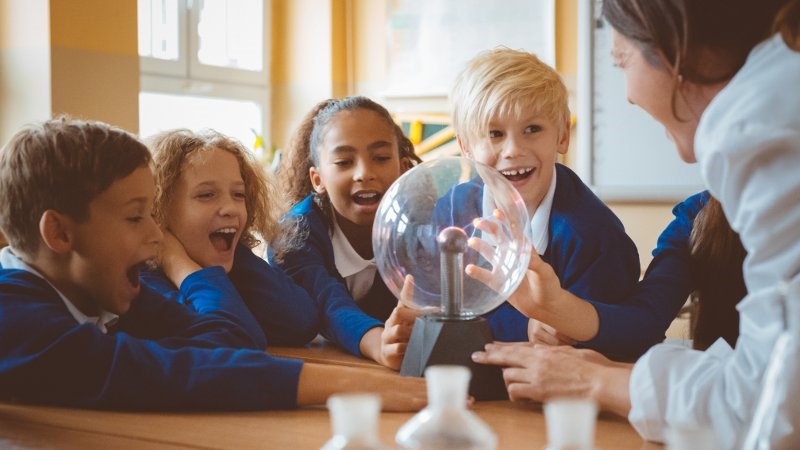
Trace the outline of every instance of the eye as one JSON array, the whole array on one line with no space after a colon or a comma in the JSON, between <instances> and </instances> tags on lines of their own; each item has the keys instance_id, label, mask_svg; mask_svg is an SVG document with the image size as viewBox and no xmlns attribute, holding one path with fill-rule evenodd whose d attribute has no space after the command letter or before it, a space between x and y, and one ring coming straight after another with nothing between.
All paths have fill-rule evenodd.
<instances>
[{"instance_id":1,"label":"eye","mask_svg":"<svg viewBox=\"0 0 800 450\"><path fill-rule=\"evenodd\" d=\"M234 191L232 195L235 199L243 200L246 199L246 193L243 191Z\"/></svg>"},{"instance_id":2,"label":"eye","mask_svg":"<svg viewBox=\"0 0 800 450\"><path fill-rule=\"evenodd\" d=\"M488 132L490 138L498 138L503 136L503 134L501 131L497 130L490 130L489 133Z\"/></svg>"},{"instance_id":3,"label":"eye","mask_svg":"<svg viewBox=\"0 0 800 450\"><path fill-rule=\"evenodd\" d=\"M126 220L127 221L133 224L137 224L141 223L144 219L144 216L130 216L132 217L127 217Z\"/></svg>"},{"instance_id":4,"label":"eye","mask_svg":"<svg viewBox=\"0 0 800 450\"><path fill-rule=\"evenodd\" d=\"M215 195L216 194L212 191L202 191L195 196L195 198L202 200L207 200L212 199Z\"/></svg>"},{"instance_id":5,"label":"eye","mask_svg":"<svg viewBox=\"0 0 800 450\"><path fill-rule=\"evenodd\" d=\"M529 126L525 128L525 132L530 134L537 133L542 130L542 127L538 125L529 125Z\"/></svg>"},{"instance_id":6,"label":"eye","mask_svg":"<svg viewBox=\"0 0 800 450\"><path fill-rule=\"evenodd\" d=\"M343 168L348 167L353 164L351 160L336 160L332 163L338 167Z\"/></svg>"},{"instance_id":7,"label":"eye","mask_svg":"<svg viewBox=\"0 0 800 450\"><path fill-rule=\"evenodd\" d=\"M379 162L386 162L390 161L394 159L393 156L389 155L376 155L374 159Z\"/></svg>"}]
</instances>

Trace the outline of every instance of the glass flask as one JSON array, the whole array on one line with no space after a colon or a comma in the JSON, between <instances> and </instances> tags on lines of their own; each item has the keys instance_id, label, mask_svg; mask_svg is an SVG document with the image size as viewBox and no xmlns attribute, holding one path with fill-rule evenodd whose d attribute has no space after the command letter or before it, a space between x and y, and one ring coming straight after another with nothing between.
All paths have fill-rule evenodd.
<instances>
[{"instance_id":1,"label":"glass flask","mask_svg":"<svg viewBox=\"0 0 800 450\"><path fill-rule=\"evenodd\" d=\"M399 449L430 450L491 450L497 448L497 438L488 426L475 414L466 408L467 394L470 372L466 367L458 366L439 365L428 367L425 371L429 405L421 411L401 427L396 434L396 442Z\"/></svg>"},{"instance_id":2,"label":"glass flask","mask_svg":"<svg viewBox=\"0 0 800 450\"><path fill-rule=\"evenodd\" d=\"M320 450L389 450L380 441L378 437L378 419L381 406L381 401L378 394L341 394L332 396L327 400L327 405L330 412L333 436Z\"/></svg>"}]
</instances>

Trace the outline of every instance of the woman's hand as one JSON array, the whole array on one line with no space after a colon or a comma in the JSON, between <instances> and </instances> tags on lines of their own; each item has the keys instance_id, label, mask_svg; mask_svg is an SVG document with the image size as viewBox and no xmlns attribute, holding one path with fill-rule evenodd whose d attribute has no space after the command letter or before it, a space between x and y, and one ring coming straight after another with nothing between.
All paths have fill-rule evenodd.
<instances>
[{"instance_id":1,"label":"woman's hand","mask_svg":"<svg viewBox=\"0 0 800 450\"><path fill-rule=\"evenodd\" d=\"M503 375L510 399L514 401L529 400L543 402L551 398L567 396L593 398L604 409L626 416L630 409L630 399L628 387L632 365L612 362L595 351L564 346L545 346L525 343L499 343L487 344L484 351L473 353L472 358L477 363L503 366Z\"/></svg>"}]
</instances>

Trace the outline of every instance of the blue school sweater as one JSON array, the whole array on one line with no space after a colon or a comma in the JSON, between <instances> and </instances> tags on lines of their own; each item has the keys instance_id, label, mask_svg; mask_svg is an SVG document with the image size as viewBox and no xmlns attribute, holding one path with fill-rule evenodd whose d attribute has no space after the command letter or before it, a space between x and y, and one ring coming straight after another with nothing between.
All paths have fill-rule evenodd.
<instances>
[{"instance_id":1,"label":"blue school sweater","mask_svg":"<svg viewBox=\"0 0 800 450\"><path fill-rule=\"evenodd\" d=\"M690 246L689 241L694 219L709 200L709 193L705 191L688 198L673 208L674 218L657 239L657 247L652 251L653 258L643 278L637 285L626 301L619 304L594 303L600 319L600 326L597 336L584 344L621 359L633 360L637 358L653 345L664 340L665 332L684 304L696 285L690 272Z\"/></svg>"},{"instance_id":2,"label":"blue school sweater","mask_svg":"<svg viewBox=\"0 0 800 450\"><path fill-rule=\"evenodd\" d=\"M0 399L76 407L155 410L174 409L246 410L296 407L297 386L302 362L273 357L260 350L262 337L252 336L231 311L244 306L221 267L212 267L192 273L181 285L180 294L205 314L198 314L144 286L128 312L121 317L115 330L105 335L93 324L78 324L69 312L59 295L45 280L27 271L0 268Z\"/></svg>"},{"instance_id":3,"label":"blue school sweater","mask_svg":"<svg viewBox=\"0 0 800 450\"><path fill-rule=\"evenodd\" d=\"M542 259L552 266L563 288L595 305L624 302L639 277L640 269L637 249L617 217L580 179L571 169L556 163L556 186L549 221L549 234L548 245ZM496 341L527 341L528 318L506 301L495 309L485 315ZM453 195L457 197L443 202L458 206L453 213L461 217L479 217L482 206L482 183L469 183L458 187Z\"/></svg>"},{"instance_id":4,"label":"blue school sweater","mask_svg":"<svg viewBox=\"0 0 800 450\"><path fill-rule=\"evenodd\" d=\"M268 345L302 346L314 339L320 328L320 314L316 304L304 289L299 286L278 267L271 266L263 259L254 254L252 250L243 245L238 245L235 251L233 265L228 275L231 282L244 302L246 308L229 312L238 314L241 321L245 323L253 334L263 334L267 339L260 348L264 349ZM180 292L161 270L141 274L143 282L166 297L184 304L194 311L202 313L197 306L180 295ZM252 331L253 327L258 328L257 332Z\"/></svg>"},{"instance_id":5,"label":"blue school sweater","mask_svg":"<svg viewBox=\"0 0 800 450\"><path fill-rule=\"evenodd\" d=\"M374 316L367 314L351 296L341 275L336 268L334 253L327 224L320 210L313 204L313 196L310 195L291 209L286 216L298 218L302 227L307 227L308 233L301 247L284 255L281 266L296 283L304 288L317 303L322 315L322 326L321 333L328 339L340 345L350 353L360 356L359 343L368 330L382 325L397 304L397 300L378 276L374 282L372 288L360 303L366 309L372 312Z\"/></svg>"}]
</instances>

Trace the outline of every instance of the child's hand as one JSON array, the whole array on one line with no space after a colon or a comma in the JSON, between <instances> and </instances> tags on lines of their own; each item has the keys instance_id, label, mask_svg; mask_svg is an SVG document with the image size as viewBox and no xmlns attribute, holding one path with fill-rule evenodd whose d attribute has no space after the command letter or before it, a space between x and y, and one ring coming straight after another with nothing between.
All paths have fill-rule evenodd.
<instances>
[{"instance_id":1,"label":"child's hand","mask_svg":"<svg viewBox=\"0 0 800 450\"><path fill-rule=\"evenodd\" d=\"M385 323L385 326L381 336L381 344L380 363L385 366L399 371L409 341L414 324L415 319L423 314L400 303L399 303Z\"/></svg>"},{"instance_id":2,"label":"child's hand","mask_svg":"<svg viewBox=\"0 0 800 450\"><path fill-rule=\"evenodd\" d=\"M184 279L190 274L202 268L197 263L189 257L183 245L172 232L168 230L164 230L160 257L160 261L162 268L167 276L175 285L179 287Z\"/></svg>"},{"instance_id":3,"label":"child's hand","mask_svg":"<svg viewBox=\"0 0 800 450\"><path fill-rule=\"evenodd\" d=\"M536 344L551 345L555 346L562 345L575 345L576 341L560 333L552 327L537 320L533 319L529 319L528 328L528 334L529 342Z\"/></svg>"},{"instance_id":4,"label":"child's hand","mask_svg":"<svg viewBox=\"0 0 800 450\"><path fill-rule=\"evenodd\" d=\"M551 266L542 260L536 252L532 252L530 258L528 269L521 283L508 299L508 302L529 318L539 318L539 309L551 307L565 291L561 288L559 280Z\"/></svg>"}]
</instances>

